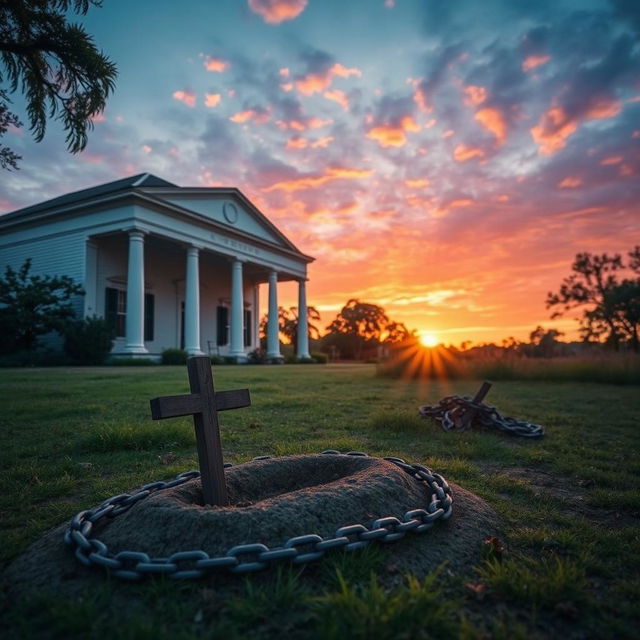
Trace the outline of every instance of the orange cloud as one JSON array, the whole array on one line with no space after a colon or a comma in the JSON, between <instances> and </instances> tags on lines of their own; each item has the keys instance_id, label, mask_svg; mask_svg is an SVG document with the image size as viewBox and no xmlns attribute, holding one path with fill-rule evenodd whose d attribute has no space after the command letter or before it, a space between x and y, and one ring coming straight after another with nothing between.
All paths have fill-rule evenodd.
<instances>
[{"instance_id":1,"label":"orange cloud","mask_svg":"<svg viewBox=\"0 0 640 640\"><path fill-rule=\"evenodd\" d=\"M338 90L332 90L330 91L325 91L323 95L326 99L333 101L339 104L345 111L349 111L349 101L344 91Z\"/></svg>"},{"instance_id":2,"label":"orange cloud","mask_svg":"<svg viewBox=\"0 0 640 640\"><path fill-rule=\"evenodd\" d=\"M539 146L539 152L545 155L551 155L566 146L566 139L576 131L578 125L575 119L570 119L562 107L555 107L548 110L542 117L539 124L531 128L530 132L534 140Z\"/></svg>"},{"instance_id":3,"label":"orange cloud","mask_svg":"<svg viewBox=\"0 0 640 640\"><path fill-rule=\"evenodd\" d=\"M268 112L264 111L263 112L252 109L248 109L237 113L230 117L229 119L234 122L239 123L244 123L251 120L258 124L264 124L269 120L270 116Z\"/></svg>"},{"instance_id":4,"label":"orange cloud","mask_svg":"<svg viewBox=\"0 0 640 640\"><path fill-rule=\"evenodd\" d=\"M205 106L211 108L216 107L220 103L221 99L221 94L215 94L205 93Z\"/></svg>"},{"instance_id":5,"label":"orange cloud","mask_svg":"<svg viewBox=\"0 0 640 640\"><path fill-rule=\"evenodd\" d=\"M407 141L406 133L420 131L420 126L417 124L412 116L404 116L397 125L381 125L371 128L366 135L367 138L377 141L380 146L385 147L400 147L405 145Z\"/></svg>"},{"instance_id":6,"label":"orange cloud","mask_svg":"<svg viewBox=\"0 0 640 640\"><path fill-rule=\"evenodd\" d=\"M316 93L321 93L329 88L335 76L347 78L353 75L361 77L362 73L358 68L348 68L339 63L337 63L323 72L309 74L296 81L295 85L299 92L306 96L310 96Z\"/></svg>"},{"instance_id":7,"label":"orange cloud","mask_svg":"<svg viewBox=\"0 0 640 640\"><path fill-rule=\"evenodd\" d=\"M316 148L325 148L335 139L331 136L327 136L327 137L320 138L311 144L311 147L315 149Z\"/></svg>"},{"instance_id":8,"label":"orange cloud","mask_svg":"<svg viewBox=\"0 0 640 640\"><path fill-rule=\"evenodd\" d=\"M283 77L287 77L290 75L290 71L288 68L284 67L279 70L279 75L281 75Z\"/></svg>"},{"instance_id":9,"label":"orange cloud","mask_svg":"<svg viewBox=\"0 0 640 640\"><path fill-rule=\"evenodd\" d=\"M463 144L459 144L454 151L454 159L458 162L465 162L475 157L482 158L485 156L485 152L481 148L469 147Z\"/></svg>"},{"instance_id":10,"label":"orange cloud","mask_svg":"<svg viewBox=\"0 0 640 640\"><path fill-rule=\"evenodd\" d=\"M531 55L526 58L522 65L523 72L527 72L545 64L550 60L550 55Z\"/></svg>"},{"instance_id":11,"label":"orange cloud","mask_svg":"<svg viewBox=\"0 0 640 640\"><path fill-rule=\"evenodd\" d=\"M99 123L107 121L103 111L102 111L90 116L90 118L91 122L95 123Z\"/></svg>"},{"instance_id":12,"label":"orange cloud","mask_svg":"<svg viewBox=\"0 0 640 640\"><path fill-rule=\"evenodd\" d=\"M483 108L476 113L474 117L483 127L496 136L499 144L503 144L506 138L507 128L503 115L497 108Z\"/></svg>"},{"instance_id":13,"label":"orange cloud","mask_svg":"<svg viewBox=\"0 0 640 640\"><path fill-rule=\"evenodd\" d=\"M571 118L562 107L552 107L542 117L539 124L529 129L534 140L539 146L539 152L546 155L550 155L566 146L566 139L572 135L577 129L579 121L576 117ZM623 109L620 101L603 96L587 109L584 116L587 119L602 119L616 116Z\"/></svg>"},{"instance_id":14,"label":"orange cloud","mask_svg":"<svg viewBox=\"0 0 640 640\"><path fill-rule=\"evenodd\" d=\"M358 179L367 177L371 175L371 170L352 169L341 167L328 167L323 175L305 177L282 181L262 189L263 192L271 192L276 190L280 190L290 192L315 188L337 179Z\"/></svg>"},{"instance_id":15,"label":"orange cloud","mask_svg":"<svg viewBox=\"0 0 640 640\"><path fill-rule=\"evenodd\" d=\"M329 125L334 121L330 119L324 120L316 117L312 117L305 120L296 120L284 121L280 120L275 123L280 129L285 130L289 129L301 132L310 129L317 129Z\"/></svg>"},{"instance_id":16,"label":"orange cloud","mask_svg":"<svg viewBox=\"0 0 640 640\"><path fill-rule=\"evenodd\" d=\"M307 140L299 136L295 136L287 140L286 147L288 149L302 149L306 148L308 144Z\"/></svg>"},{"instance_id":17,"label":"orange cloud","mask_svg":"<svg viewBox=\"0 0 640 640\"><path fill-rule=\"evenodd\" d=\"M481 104L486 101L488 95L486 89L481 86L470 85L463 88L463 92L465 95L464 101L465 105L470 107L477 106Z\"/></svg>"},{"instance_id":18,"label":"orange cloud","mask_svg":"<svg viewBox=\"0 0 640 640\"><path fill-rule=\"evenodd\" d=\"M430 183L428 179L408 179L403 182L407 187L414 188L419 188L424 187L429 185Z\"/></svg>"},{"instance_id":19,"label":"orange cloud","mask_svg":"<svg viewBox=\"0 0 640 640\"><path fill-rule=\"evenodd\" d=\"M454 130L446 130L442 135L443 138L448 138L454 135Z\"/></svg>"},{"instance_id":20,"label":"orange cloud","mask_svg":"<svg viewBox=\"0 0 640 640\"><path fill-rule=\"evenodd\" d=\"M223 60L223 59L210 56L206 56L203 64L206 70L210 72L221 73L228 69L231 64L227 61Z\"/></svg>"},{"instance_id":21,"label":"orange cloud","mask_svg":"<svg viewBox=\"0 0 640 640\"><path fill-rule=\"evenodd\" d=\"M570 177L565 178L557 184L557 187L562 188L574 188L578 187L582 185L582 179L575 177Z\"/></svg>"},{"instance_id":22,"label":"orange cloud","mask_svg":"<svg viewBox=\"0 0 640 640\"><path fill-rule=\"evenodd\" d=\"M250 9L261 16L267 24L278 24L285 21L294 19L303 12L307 4L307 0L249 0L249 5Z\"/></svg>"},{"instance_id":23,"label":"orange cloud","mask_svg":"<svg viewBox=\"0 0 640 640\"><path fill-rule=\"evenodd\" d=\"M175 91L172 95L173 98L181 102L191 108L194 108L196 103L196 94L188 89L184 91Z\"/></svg>"},{"instance_id":24,"label":"orange cloud","mask_svg":"<svg viewBox=\"0 0 640 640\"><path fill-rule=\"evenodd\" d=\"M623 160L623 156L610 156L605 158L599 163L604 166L620 164Z\"/></svg>"}]
</instances>

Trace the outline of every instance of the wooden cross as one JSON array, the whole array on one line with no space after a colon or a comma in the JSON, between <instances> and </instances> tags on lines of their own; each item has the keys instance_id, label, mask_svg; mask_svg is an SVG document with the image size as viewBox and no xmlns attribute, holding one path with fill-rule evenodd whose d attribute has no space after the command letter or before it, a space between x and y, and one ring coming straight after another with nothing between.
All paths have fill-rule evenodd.
<instances>
[{"instance_id":1,"label":"wooden cross","mask_svg":"<svg viewBox=\"0 0 640 640\"><path fill-rule=\"evenodd\" d=\"M477 410L475 409L469 409L460 416L454 417L454 423L456 424L456 428L465 431L470 427ZM492 386L491 382L484 381L476 394L472 400L473 403L478 404L482 403Z\"/></svg>"},{"instance_id":2,"label":"wooden cross","mask_svg":"<svg viewBox=\"0 0 640 640\"><path fill-rule=\"evenodd\" d=\"M248 389L218 392L214 391L210 358L206 356L195 356L187 359L187 365L191 394L187 395L158 397L150 400L151 412L153 420L190 415L193 416L204 500L205 505L228 505L228 500L217 412L251 405Z\"/></svg>"}]
</instances>

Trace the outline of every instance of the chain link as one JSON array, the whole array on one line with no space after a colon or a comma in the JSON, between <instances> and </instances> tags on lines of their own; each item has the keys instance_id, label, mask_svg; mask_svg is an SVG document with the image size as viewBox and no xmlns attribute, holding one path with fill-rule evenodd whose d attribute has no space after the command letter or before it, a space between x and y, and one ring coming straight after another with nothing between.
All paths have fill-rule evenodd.
<instances>
[{"instance_id":1,"label":"chain link","mask_svg":"<svg viewBox=\"0 0 640 640\"><path fill-rule=\"evenodd\" d=\"M289 538L282 547L271 548L259 543L235 545L222 556L212 557L203 550L178 551L170 556L152 558L147 553L125 550L111 556L105 543L91 536L95 523L104 518L111 519L123 513L140 501L154 494L179 485L200 476L198 471L183 472L168 482L159 481L148 484L131 494L120 494L106 500L93 509L81 511L72 518L64 535L64 542L72 548L78 561L85 566L97 566L111 572L114 576L124 580L136 581L150 575L165 575L177 580L197 579L212 571L225 570L240 574L261 570L282 561L290 561L297 565L318 560L328 551L339 549L352 551L363 548L372 541L387 543L397 541L409 533L423 533L432 527L436 520L446 520L451 516L453 500L450 487L442 476L419 464L410 465L401 458L384 457L431 490L432 495L428 507L409 510L400 518L393 516L376 518L369 527L359 522L339 527L331 537L323 538L317 534L308 534ZM325 450L321 455L342 455L364 457L366 453L354 451L343 454L335 450ZM259 456L253 460L268 460L271 456Z\"/></svg>"},{"instance_id":2,"label":"chain link","mask_svg":"<svg viewBox=\"0 0 640 640\"><path fill-rule=\"evenodd\" d=\"M481 403L477 403L468 397L453 395L444 398L436 405L431 406L427 405L419 407L419 415L424 418L432 418L441 424L444 431L465 431L473 427L482 427L493 428L509 434L524 437L542 437L545 429L539 425L509 417L502 416L495 407ZM471 415L470 419L465 420L465 415Z\"/></svg>"}]
</instances>

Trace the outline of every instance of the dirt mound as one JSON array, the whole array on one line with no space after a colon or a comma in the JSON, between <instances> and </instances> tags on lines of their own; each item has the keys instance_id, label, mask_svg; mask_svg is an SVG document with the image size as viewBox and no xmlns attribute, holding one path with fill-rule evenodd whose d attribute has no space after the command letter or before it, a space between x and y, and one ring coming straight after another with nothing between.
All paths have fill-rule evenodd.
<instances>
[{"instance_id":1,"label":"dirt mound","mask_svg":"<svg viewBox=\"0 0 640 640\"><path fill-rule=\"evenodd\" d=\"M103 541L113 554L123 550L142 551L153 557L166 557L177 551L201 549L213 557L224 555L234 545L259 542L270 547L280 547L291 537L312 533L331 538L339 527L355 523L370 525L377 518L388 516L401 517L408 510L428 507L431 491L394 464L377 458L343 456L309 455L255 461L227 469L226 473L230 502L229 507L203 506L200 479L153 494L121 515L98 525L92 536ZM448 521L438 521L433 528L422 534L409 534L402 540L388 546L387 570L389 577L409 571L422 576L446 560L453 571L477 561L483 538L497 533L498 518L482 499L453 484L453 516ZM104 577L100 569L82 567L62 541L66 523L46 534L10 565L1 580L14 594L51 589L73 594ZM218 578L214 574L203 579L214 581Z\"/></svg>"}]
</instances>

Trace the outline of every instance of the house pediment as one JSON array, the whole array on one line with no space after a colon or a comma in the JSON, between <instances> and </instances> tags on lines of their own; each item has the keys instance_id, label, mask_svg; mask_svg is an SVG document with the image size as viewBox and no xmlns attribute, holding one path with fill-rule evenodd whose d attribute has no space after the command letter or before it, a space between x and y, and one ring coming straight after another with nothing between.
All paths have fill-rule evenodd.
<instances>
[{"instance_id":1,"label":"house pediment","mask_svg":"<svg viewBox=\"0 0 640 640\"><path fill-rule=\"evenodd\" d=\"M218 224L228 227L230 231L238 231L260 239L285 249L297 251L296 247L258 210L236 189L224 189L213 191L213 189L182 188L178 190L152 189L144 190L156 199L161 200L207 218Z\"/></svg>"}]
</instances>

